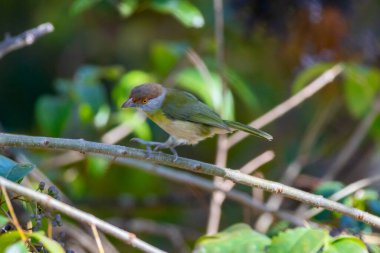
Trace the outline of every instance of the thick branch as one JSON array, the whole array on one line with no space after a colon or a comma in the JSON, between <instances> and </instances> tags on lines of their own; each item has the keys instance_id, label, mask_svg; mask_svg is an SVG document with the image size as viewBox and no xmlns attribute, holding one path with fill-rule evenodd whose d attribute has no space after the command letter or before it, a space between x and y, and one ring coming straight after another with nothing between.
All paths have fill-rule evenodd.
<instances>
[{"instance_id":1,"label":"thick branch","mask_svg":"<svg viewBox=\"0 0 380 253\"><path fill-rule=\"evenodd\" d=\"M331 211L335 211L344 214L353 218L364 222L375 227L380 228L380 218L376 216L354 208L348 207L344 205L313 194L302 191L279 183L243 174L239 171L232 170L227 168L221 168L214 165L194 160L178 157L177 159L171 155L155 152L149 153L144 150L115 145L104 144L82 140L41 137L36 137L6 134L2 133L0 136L0 146L6 146L32 148L66 150L73 150L85 153L92 153L108 155L115 157L127 157L142 160L149 159L151 162L175 167L195 172L209 175L222 177L231 181L252 187L257 187L269 192L280 194L295 200L317 207L321 207ZM100 228L99 224L95 224Z\"/></svg>"},{"instance_id":2,"label":"thick branch","mask_svg":"<svg viewBox=\"0 0 380 253\"><path fill-rule=\"evenodd\" d=\"M0 43L0 59L5 55L13 51L32 44L36 41L35 40L47 34L52 32L54 29L53 25L50 23L44 23L35 28L26 31L14 37L6 36L6 38L1 42Z\"/></svg>"},{"instance_id":3,"label":"thick branch","mask_svg":"<svg viewBox=\"0 0 380 253\"><path fill-rule=\"evenodd\" d=\"M133 234L112 225L99 219L92 215L77 209L60 201L56 200L51 197L47 195L30 189L18 184L12 182L0 176L0 185L10 190L26 197L32 199L45 206L51 208L55 209L62 213L66 214L74 219L87 223L90 225L94 225L102 231L119 239L134 247L139 249L145 252L160 253L164 252L145 242L139 239Z\"/></svg>"}]
</instances>

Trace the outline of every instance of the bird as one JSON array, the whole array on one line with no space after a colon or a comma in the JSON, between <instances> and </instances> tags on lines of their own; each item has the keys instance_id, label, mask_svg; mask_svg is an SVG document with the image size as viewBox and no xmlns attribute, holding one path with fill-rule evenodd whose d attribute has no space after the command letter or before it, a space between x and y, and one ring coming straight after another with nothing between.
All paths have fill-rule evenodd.
<instances>
[{"instance_id":1,"label":"bird","mask_svg":"<svg viewBox=\"0 0 380 253\"><path fill-rule=\"evenodd\" d=\"M273 137L268 133L241 123L222 119L217 113L191 93L179 89L169 88L157 83L144 83L132 88L129 98L122 104L121 108L136 108L143 111L146 115L169 135L168 141L162 142L148 141L137 138L130 139L145 146L150 153L154 146L154 150L165 149L170 149L177 160L178 154L175 149L178 145L194 145L203 140L218 134L222 134L231 133L238 130L272 141Z\"/></svg>"}]
</instances>

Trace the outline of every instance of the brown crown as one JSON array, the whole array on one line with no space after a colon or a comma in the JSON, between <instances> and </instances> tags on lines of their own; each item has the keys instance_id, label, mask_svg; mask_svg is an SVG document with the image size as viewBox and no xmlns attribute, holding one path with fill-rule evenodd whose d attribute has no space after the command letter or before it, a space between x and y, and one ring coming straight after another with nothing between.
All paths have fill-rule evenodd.
<instances>
[{"instance_id":1,"label":"brown crown","mask_svg":"<svg viewBox=\"0 0 380 253\"><path fill-rule=\"evenodd\" d=\"M142 84L132 89L130 97L137 101L144 99L152 99L157 97L162 94L163 89L162 85L153 83L150 83L146 84Z\"/></svg>"}]
</instances>

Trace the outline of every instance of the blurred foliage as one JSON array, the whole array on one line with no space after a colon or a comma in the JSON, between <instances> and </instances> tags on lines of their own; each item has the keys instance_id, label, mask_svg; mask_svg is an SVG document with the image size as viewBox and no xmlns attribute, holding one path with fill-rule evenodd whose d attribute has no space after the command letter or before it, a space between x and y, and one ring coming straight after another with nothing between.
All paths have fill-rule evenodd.
<instances>
[{"instance_id":1,"label":"blurred foliage","mask_svg":"<svg viewBox=\"0 0 380 253\"><path fill-rule=\"evenodd\" d=\"M373 108L379 89L379 59L380 21L378 17L380 3L374 0L358 1L274 1L242 0L224 1L225 41L225 65L220 78L215 58L214 17L212 1L190 0L91 0L57 1L27 0L22 2L6 0L1 3L0 31L14 35L48 20L55 25L55 32L44 37L31 46L10 54L0 60L0 131L103 141L110 133L120 145L134 145L127 141L133 137L163 141L168 136L136 110L121 110L120 106L126 100L131 89L140 83L157 82L192 92L224 117L246 123L263 114L307 85L326 70L338 63L345 67L342 75L303 104L269 125L265 130L273 134L276 140L270 144L249 137L229 151L228 167L238 168L267 148L274 150L277 158L259 171L271 180L281 178L284 168L301 152L304 136L314 124L321 111L328 110L335 100L344 104L317 135L314 146L310 150L310 158L302 172L313 178L323 175L338 152L343 148L355 127ZM117 217L123 220L143 218L175 224L181 228L188 248L193 248L195 240L204 231L208 210L208 194L135 169L122 167L102 158L89 156L70 162L71 157L28 151L27 156L41 166L41 170L68 195L75 205L105 219ZM247 238L254 238L266 245L285 242L303 235L322 235L327 241L314 240L306 246L330 245L325 252L338 252L351 243L349 247L362 249L362 243L358 239L328 236L325 230L293 229L287 221L278 220L264 236L245 226L232 227L198 244L231 247L223 238L229 238L243 246ZM380 135L380 117L377 117L359 151L352 157L338 181L322 184L316 189L308 181L301 186L327 197L342 188L344 184L377 172ZM314 219L350 233L365 233L376 232L367 225L336 213L325 211L317 215ZM341 200L345 204L380 215L378 188L361 190ZM179 155L207 162L215 162L215 138L203 142L195 147L179 147ZM14 181L20 180L34 167L20 164L0 156L0 174ZM243 220L243 207L227 201L221 223L222 228ZM172 253L178 251L167 239L140 232L139 237ZM202 60L195 65L188 58L193 51ZM222 81L227 85L227 91L222 93ZM119 249L124 249L124 244L114 242ZM283 204L283 208L293 208L292 204ZM46 221L42 221L42 230L46 229ZM370 245L371 251L376 252L376 246ZM18 239L11 241L19 247ZM194 230L190 237L187 229Z\"/></svg>"},{"instance_id":2,"label":"blurred foliage","mask_svg":"<svg viewBox=\"0 0 380 253\"><path fill-rule=\"evenodd\" d=\"M363 253L368 252L367 247L359 238L347 235L343 235L335 237L331 237L327 230L311 228L303 228L289 229L273 237L272 239L251 229L247 224L235 224L217 234L201 237L197 242L196 248L194 252L203 253L216 253L220 252L241 253L245 252L266 253L315 253L319 252L324 253L344 253L348 252L357 253Z\"/></svg>"},{"instance_id":3,"label":"blurred foliage","mask_svg":"<svg viewBox=\"0 0 380 253\"><path fill-rule=\"evenodd\" d=\"M338 213L325 210L315 216L314 218L316 221L323 222L334 225L334 227L356 234L361 233L368 233L372 232L372 227L369 225L339 213ZM353 207L361 210L366 211L378 216L380 215L380 202L379 195L377 191L373 189L363 189L358 191L353 194L339 200L339 202L347 206ZM325 182L323 183L315 189L314 194L321 195L327 198L338 192L344 188L344 186L341 182L335 181Z\"/></svg>"}]
</instances>

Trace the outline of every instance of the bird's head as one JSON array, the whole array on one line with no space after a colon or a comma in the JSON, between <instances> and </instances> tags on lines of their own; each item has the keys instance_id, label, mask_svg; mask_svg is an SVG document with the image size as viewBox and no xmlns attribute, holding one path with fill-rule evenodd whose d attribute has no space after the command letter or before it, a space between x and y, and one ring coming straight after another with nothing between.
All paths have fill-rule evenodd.
<instances>
[{"instance_id":1,"label":"bird's head","mask_svg":"<svg viewBox=\"0 0 380 253\"><path fill-rule=\"evenodd\" d=\"M123 103L122 108L134 107L142 109L144 111L152 111L160 108L165 94L165 89L162 85L153 83L146 84L142 84L133 88L129 97L127 101Z\"/></svg>"}]
</instances>

